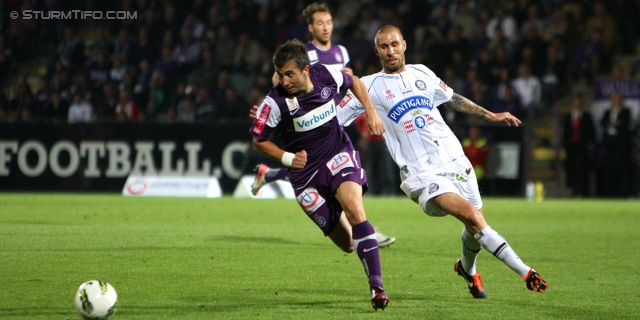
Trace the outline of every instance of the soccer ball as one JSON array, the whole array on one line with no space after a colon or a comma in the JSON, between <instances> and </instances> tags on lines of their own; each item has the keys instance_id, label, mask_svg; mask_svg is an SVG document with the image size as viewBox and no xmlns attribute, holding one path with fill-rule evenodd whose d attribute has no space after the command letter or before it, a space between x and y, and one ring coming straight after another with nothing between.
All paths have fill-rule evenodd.
<instances>
[{"instance_id":1,"label":"soccer ball","mask_svg":"<svg viewBox=\"0 0 640 320\"><path fill-rule=\"evenodd\" d=\"M113 286L106 282L99 280L91 280L81 284L76 293L74 300L75 307L77 311L83 319L106 319L115 313L116 310L117 294Z\"/></svg>"}]
</instances>

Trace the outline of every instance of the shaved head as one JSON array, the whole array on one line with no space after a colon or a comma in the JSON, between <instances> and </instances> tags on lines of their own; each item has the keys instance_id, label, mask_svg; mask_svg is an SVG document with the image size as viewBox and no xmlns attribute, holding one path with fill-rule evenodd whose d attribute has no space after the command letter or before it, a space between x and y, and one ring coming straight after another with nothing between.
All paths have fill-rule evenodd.
<instances>
[{"instance_id":1,"label":"shaved head","mask_svg":"<svg viewBox=\"0 0 640 320\"><path fill-rule=\"evenodd\" d=\"M378 44L378 40L379 36L383 34L396 33L399 35L399 40L404 40L403 37L402 33L399 28L393 25L384 25L377 31L375 39L375 43L376 47Z\"/></svg>"},{"instance_id":2,"label":"shaved head","mask_svg":"<svg viewBox=\"0 0 640 320\"><path fill-rule=\"evenodd\" d=\"M385 73L399 73L405 70L405 58L404 54L406 49L406 43L400 30L398 27L391 25L384 25L378 30L376 34L374 51L380 59Z\"/></svg>"}]
</instances>

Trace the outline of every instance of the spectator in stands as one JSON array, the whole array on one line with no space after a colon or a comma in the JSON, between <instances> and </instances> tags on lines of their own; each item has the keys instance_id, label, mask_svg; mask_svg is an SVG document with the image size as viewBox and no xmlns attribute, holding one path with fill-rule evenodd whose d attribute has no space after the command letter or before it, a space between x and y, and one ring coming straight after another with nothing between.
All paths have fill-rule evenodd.
<instances>
[{"instance_id":1,"label":"spectator in stands","mask_svg":"<svg viewBox=\"0 0 640 320\"><path fill-rule=\"evenodd\" d=\"M195 98L192 94L185 94L179 102L176 108L176 122L183 123L191 123L195 122L196 111Z\"/></svg>"},{"instance_id":2,"label":"spectator in stands","mask_svg":"<svg viewBox=\"0 0 640 320\"><path fill-rule=\"evenodd\" d=\"M196 122L205 122L210 121L215 119L216 107L210 93L210 89L203 87L198 87L197 90L196 104L195 119Z\"/></svg>"},{"instance_id":3,"label":"spectator in stands","mask_svg":"<svg viewBox=\"0 0 640 320\"><path fill-rule=\"evenodd\" d=\"M85 60L84 55L84 41L76 32L75 28L71 26L66 26L64 29L64 39L59 43L58 50L59 60L65 68L69 69L73 72L81 69L84 65Z\"/></svg>"},{"instance_id":4,"label":"spectator in stands","mask_svg":"<svg viewBox=\"0 0 640 320\"><path fill-rule=\"evenodd\" d=\"M172 59L177 63L179 77L188 74L195 66L199 60L201 52L201 43L192 36L193 32L190 25L186 25L181 34L181 41L175 45L172 55Z\"/></svg>"},{"instance_id":5,"label":"spectator in stands","mask_svg":"<svg viewBox=\"0 0 640 320\"><path fill-rule=\"evenodd\" d=\"M230 32L228 25L221 25L218 30L218 39L216 42L215 53L217 70L223 70L230 71L232 67L235 55L235 51L237 47L237 42L233 38Z\"/></svg>"},{"instance_id":6,"label":"spectator in stands","mask_svg":"<svg viewBox=\"0 0 640 320\"><path fill-rule=\"evenodd\" d=\"M113 56L120 58L128 65L135 63L135 59L136 49L134 43L130 37L129 31L124 28L120 29L118 37L114 43L114 49Z\"/></svg>"},{"instance_id":7,"label":"spectator in stands","mask_svg":"<svg viewBox=\"0 0 640 320\"><path fill-rule=\"evenodd\" d=\"M575 53L573 67L575 75L573 76L578 80L582 80L588 83L592 81L597 75L599 71L602 58L604 54L604 46L601 39L601 30L593 30L587 40L581 43L578 47Z\"/></svg>"},{"instance_id":8,"label":"spectator in stands","mask_svg":"<svg viewBox=\"0 0 640 320\"><path fill-rule=\"evenodd\" d=\"M589 197L590 193L590 183L594 157L593 156L595 136L594 123L590 113L585 108L585 103L582 95L577 95L572 98L571 111L564 117L563 124L563 145L566 152L565 167L565 174L567 186L572 190L574 196Z\"/></svg>"},{"instance_id":9,"label":"spectator in stands","mask_svg":"<svg viewBox=\"0 0 640 320\"><path fill-rule=\"evenodd\" d=\"M248 111L252 107L246 101L239 96L236 90L232 87L227 87L225 91L225 102L221 104L217 113L218 114L217 119L220 119L222 121L230 121L246 119L246 115Z\"/></svg>"},{"instance_id":10,"label":"spectator in stands","mask_svg":"<svg viewBox=\"0 0 640 320\"><path fill-rule=\"evenodd\" d=\"M497 29L500 29L504 38L512 43L516 43L518 39L517 26L517 21L509 14L506 11L500 4L496 4L494 11L494 15L489 21L485 27L488 39L493 40Z\"/></svg>"},{"instance_id":11,"label":"spectator in stands","mask_svg":"<svg viewBox=\"0 0 640 320\"><path fill-rule=\"evenodd\" d=\"M68 123L88 123L92 121L93 117L93 109L90 103L86 100L81 92L75 92L73 96L73 102L70 104L68 112L68 117L67 119Z\"/></svg>"},{"instance_id":12,"label":"spectator in stands","mask_svg":"<svg viewBox=\"0 0 640 320\"><path fill-rule=\"evenodd\" d=\"M50 101L51 97L53 91L49 84L49 80L46 76L41 77L39 82L40 86L35 96L35 108L33 116L35 120L41 120L43 117L43 111L46 106Z\"/></svg>"},{"instance_id":13,"label":"spectator in stands","mask_svg":"<svg viewBox=\"0 0 640 320\"><path fill-rule=\"evenodd\" d=\"M120 92L119 102L116 106L115 111L115 116L118 121L123 122L129 122L137 120L138 112L138 108L136 102L132 99L131 92L127 91L128 90L124 90Z\"/></svg>"},{"instance_id":14,"label":"spectator in stands","mask_svg":"<svg viewBox=\"0 0 640 320\"><path fill-rule=\"evenodd\" d=\"M157 45L155 41L151 38L149 29L143 27L138 30L138 35L137 42L135 45L135 59L134 64L141 60L145 59L149 61L155 61L158 55ZM159 43L159 40L156 41Z\"/></svg>"},{"instance_id":15,"label":"spectator in stands","mask_svg":"<svg viewBox=\"0 0 640 320\"><path fill-rule=\"evenodd\" d=\"M205 26L203 22L199 18L196 12L190 11L187 15L181 27L180 32L182 35L187 29L191 29L191 38L199 40L203 37L205 30Z\"/></svg>"},{"instance_id":16,"label":"spectator in stands","mask_svg":"<svg viewBox=\"0 0 640 320\"><path fill-rule=\"evenodd\" d=\"M261 54L261 48L258 42L252 39L250 35L247 31L242 31L239 35L237 45L235 49L236 54L233 60L233 72L249 75L253 75L257 73L258 66L260 62Z\"/></svg>"},{"instance_id":17,"label":"spectator in stands","mask_svg":"<svg viewBox=\"0 0 640 320\"><path fill-rule=\"evenodd\" d=\"M63 123L67 122L68 118L69 110L69 104L65 100L61 98L60 92L54 90L52 92L50 101L45 106L43 110L43 121L50 122L59 123Z\"/></svg>"},{"instance_id":18,"label":"spectator in stands","mask_svg":"<svg viewBox=\"0 0 640 320\"><path fill-rule=\"evenodd\" d=\"M552 17L550 23L546 24L542 33L541 32L542 37L546 42L550 42L557 38L564 40L566 40L568 29L569 31L569 24L566 18L566 14L562 8L556 8L553 12Z\"/></svg>"},{"instance_id":19,"label":"spectator in stands","mask_svg":"<svg viewBox=\"0 0 640 320\"><path fill-rule=\"evenodd\" d=\"M110 82L110 78L111 66L107 59L105 52L97 52L93 59L89 60L86 69L86 74L89 86L88 90L89 89L93 95L103 90L103 85ZM122 59L121 57L116 55L118 59Z\"/></svg>"},{"instance_id":20,"label":"spectator in stands","mask_svg":"<svg viewBox=\"0 0 640 320\"><path fill-rule=\"evenodd\" d=\"M122 81L123 81L125 73L127 72L127 68L124 62L121 58L118 57L113 59L113 64L109 72L109 78L110 82L117 86L119 86Z\"/></svg>"},{"instance_id":21,"label":"spectator in stands","mask_svg":"<svg viewBox=\"0 0 640 320\"><path fill-rule=\"evenodd\" d=\"M174 61L172 56L173 52L173 48L170 46L162 46L160 58L155 68L161 72L165 80L165 82L168 88L174 88L178 79L178 65L176 61ZM196 69L199 70L199 68Z\"/></svg>"},{"instance_id":22,"label":"spectator in stands","mask_svg":"<svg viewBox=\"0 0 640 320\"><path fill-rule=\"evenodd\" d=\"M521 107L531 115L532 115L536 108L538 108L541 101L541 84L538 78L531 74L529 65L521 65L519 68L519 76L512 81L513 88L520 100Z\"/></svg>"},{"instance_id":23,"label":"spectator in stands","mask_svg":"<svg viewBox=\"0 0 640 320\"><path fill-rule=\"evenodd\" d=\"M1 32L0 34L0 85L2 85L8 75L10 70L11 70L12 62L11 58L12 54L12 50L11 49L6 42L5 37Z\"/></svg>"},{"instance_id":24,"label":"spectator in stands","mask_svg":"<svg viewBox=\"0 0 640 320\"><path fill-rule=\"evenodd\" d=\"M108 83L103 86L103 91L99 94L95 95L92 100L93 101L94 115L98 121L111 121L115 119L115 111L116 107L119 102L118 94L115 85L112 83Z\"/></svg>"},{"instance_id":25,"label":"spectator in stands","mask_svg":"<svg viewBox=\"0 0 640 320\"><path fill-rule=\"evenodd\" d=\"M604 187L601 189L605 192L604 196L615 197L624 197L628 196L630 192L631 162L631 133L630 128L631 122L631 116L630 111L624 104L624 97L620 92L616 92L611 97L611 105L610 109L606 110L600 122L602 133L602 143L604 158Z\"/></svg>"},{"instance_id":26,"label":"spectator in stands","mask_svg":"<svg viewBox=\"0 0 640 320\"><path fill-rule=\"evenodd\" d=\"M462 140L462 144L463 150L473 167L479 184L481 183L487 172L487 167L489 151L489 147L487 141L484 137L481 130L478 126L471 126L468 130L468 136Z\"/></svg>"},{"instance_id":27,"label":"spectator in stands","mask_svg":"<svg viewBox=\"0 0 640 320\"><path fill-rule=\"evenodd\" d=\"M158 70L157 70L152 73L150 84L149 95L146 107L144 111L146 118L150 120L154 120L160 115L164 115L166 111L167 94L166 94L164 78L163 74Z\"/></svg>"}]
</instances>

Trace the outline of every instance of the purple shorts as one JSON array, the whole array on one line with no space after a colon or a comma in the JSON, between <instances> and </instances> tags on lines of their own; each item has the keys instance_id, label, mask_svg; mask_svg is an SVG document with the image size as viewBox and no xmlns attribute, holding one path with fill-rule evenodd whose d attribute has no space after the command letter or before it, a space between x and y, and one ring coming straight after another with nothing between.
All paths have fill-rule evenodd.
<instances>
[{"instance_id":1,"label":"purple shorts","mask_svg":"<svg viewBox=\"0 0 640 320\"><path fill-rule=\"evenodd\" d=\"M363 186L363 195L368 189L366 173L361 164L358 150L354 150L346 152L342 152L336 155L316 172L312 180L304 187L295 191L296 199L303 210L308 216L323 232L326 237L331 233L338 223L343 209L335 196L336 189L344 182L353 181Z\"/></svg>"}]
</instances>

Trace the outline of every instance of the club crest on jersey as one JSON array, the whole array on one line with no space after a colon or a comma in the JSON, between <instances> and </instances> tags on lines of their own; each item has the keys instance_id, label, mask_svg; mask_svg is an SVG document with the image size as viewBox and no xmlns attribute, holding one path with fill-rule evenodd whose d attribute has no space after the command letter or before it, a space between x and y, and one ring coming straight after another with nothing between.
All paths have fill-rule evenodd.
<instances>
[{"instance_id":1,"label":"club crest on jersey","mask_svg":"<svg viewBox=\"0 0 640 320\"><path fill-rule=\"evenodd\" d=\"M390 100L395 98L395 96L392 91L393 90L387 89L384 92L384 93L386 100Z\"/></svg>"},{"instance_id":2,"label":"club crest on jersey","mask_svg":"<svg viewBox=\"0 0 640 320\"><path fill-rule=\"evenodd\" d=\"M306 189L296 197L297 200L303 211L309 215L313 214L321 205L325 203L325 199L320 195L316 188L311 187Z\"/></svg>"},{"instance_id":3,"label":"club crest on jersey","mask_svg":"<svg viewBox=\"0 0 640 320\"><path fill-rule=\"evenodd\" d=\"M297 97L293 97L289 98L285 98L286 103L288 107L289 111L291 115L295 114L298 110L299 108L299 104L297 100Z\"/></svg>"},{"instance_id":4,"label":"club crest on jersey","mask_svg":"<svg viewBox=\"0 0 640 320\"><path fill-rule=\"evenodd\" d=\"M319 216L314 219L317 225L321 228L325 227L326 225L326 219L320 216Z\"/></svg>"},{"instance_id":5,"label":"club crest on jersey","mask_svg":"<svg viewBox=\"0 0 640 320\"><path fill-rule=\"evenodd\" d=\"M425 91L427 88L426 83L424 81L420 80L416 80L415 82L415 86L420 90Z\"/></svg>"},{"instance_id":6,"label":"club crest on jersey","mask_svg":"<svg viewBox=\"0 0 640 320\"><path fill-rule=\"evenodd\" d=\"M341 54L337 53L336 52L334 56L336 61L342 63L343 60Z\"/></svg>"},{"instance_id":7,"label":"club crest on jersey","mask_svg":"<svg viewBox=\"0 0 640 320\"><path fill-rule=\"evenodd\" d=\"M328 87L326 87L322 89L321 94L322 99L326 99L330 97L331 93L331 89Z\"/></svg>"},{"instance_id":8,"label":"club crest on jersey","mask_svg":"<svg viewBox=\"0 0 640 320\"><path fill-rule=\"evenodd\" d=\"M348 152L341 152L333 157L331 160L326 163L327 166L333 175L336 175L337 173L345 168L352 167L354 167L354 163L351 158Z\"/></svg>"},{"instance_id":9,"label":"club crest on jersey","mask_svg":"<svg viewBox=\"0 0 640 320\"><path fill-rule=\"evenodd\" d=\"M429 194L431 194L435 192L439 189L439 185L438 184L432 183L429 187Z\"/></svg>"},{"instance_id":10,"label":"club crest on jersey","mask_svg":"<svg viewBox=\"0 0 640 320\"><path fill-rule=\"evenodd\" d=\"M431 110L433 109L433 105L431 99L427 97L423 96L413 96L404 99L395 104L389 111L387 117L396 123L398 123L404 115L414 110L419 109L425 108Z\"/></svg>"},{"instance_id":11,"label":"club crest on jersey","mask_svg":"<svg viewBox=\"0 0 640 320\"><path fill-rule=\"evenodd\" d=\"M346 106L352 99L352 98L351 94L347 93L341 100L339 104L339 107L342 108Z\"/></svg>"}]
</instances>

